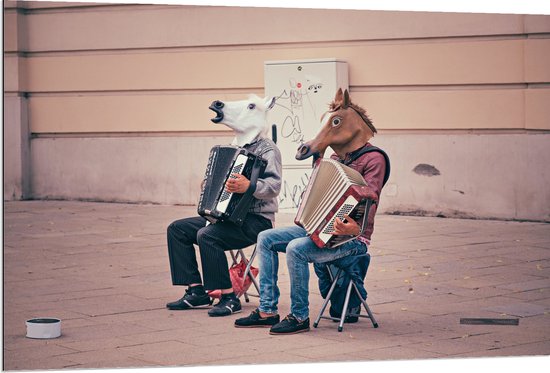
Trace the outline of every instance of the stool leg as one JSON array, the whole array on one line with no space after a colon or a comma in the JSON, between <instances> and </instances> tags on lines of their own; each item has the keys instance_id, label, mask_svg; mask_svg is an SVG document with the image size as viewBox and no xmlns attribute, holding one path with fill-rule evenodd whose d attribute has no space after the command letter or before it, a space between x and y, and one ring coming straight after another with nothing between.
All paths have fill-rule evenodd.
<instances>
[{"instance_id":1,"label":"stool leg","mask_svg":"<svg viewBox=\"0 0 550 373\"><path fill-rule=\"evenodd\" d=\"M330 300L330 298L335 288L337 283L338 282L333 279L336 278L337 279L341 271L342 270L338 270L336 277L332 277L332 274L329 268L329 272L333 280L331 286L318 316L313 324L313 327L317 328L317 327L322 316Z\"/></svg>"},{"instance_id":2,"label":"stool leg","mask_svg":"<svg viewBox=\"0 0 550 373\"><path fill-rule=\"evenodd\" d=\"M237 264L237 260L236 255L233 250L229 250L229 252L231 256L233 263L233 264Z\"/></svg>"},{"instance_id":3,"label":"stool leg","mask_svg":"<svg viewBox=\"0 0 550 373\"><path fill-rule=\"evenodd\" d=\"M249 276L252 282L252 283L256 289L258 295L259 297L260 291L259 286L256 279L254 277L250 272L253 260L256 254L256 248L254 248L254 249L251 256L247 261L247 266L245 270L243 278L244 277ZM244 256L244 255L241 249L241 256L245 257Z\"/></svg>"},{"instance_id":4,"label":"stool leg","mask_svg":"<svg viewBox=\"0 0 550 373\"><path fill-rule=\"evenodd\" d=\"M251 259L247 259L243 251L244 250L239 248L238 253L242 259L246 261L247 265L243 275L243 279L247 277L247 275L250 279L256 290L257 294L250 294L247 292L245 292L245 296L246 302L249 302L249 296L255 296L259 297L260 292L259 285L257 281L254 277L251 272L251 266L256 254L256 248L254 248L254 249L250 258Z\"/></svg>"},{"instance_id":5,"label":"stool leg","mask_svg":"<svg viewBox=\"0 0 550 373\"><path fill-rule=\"evenodd\" d=\"M370 318L374 328L378 328L379 325L378 324L374 317L374 316L371 311L365 300L363 299L358 290L354 282L352 281L354 288L362 303L364 307L367 312L369 318Z\"/></svg>"},{"instance_id":6,"label":"stool leg","mask_svg":"<svg viewBox=\"0 0 550 373\"><path fill-rule=\"evenodd\" d=\"M352 287L353 281L350 281L350 283L347 288L346 295L342 311L341 310L340 322L338 328L338 332L341 332L343 329L343 325L348 312L347 310L348 308L351 291Z\"/></svg>"}]
</instances>

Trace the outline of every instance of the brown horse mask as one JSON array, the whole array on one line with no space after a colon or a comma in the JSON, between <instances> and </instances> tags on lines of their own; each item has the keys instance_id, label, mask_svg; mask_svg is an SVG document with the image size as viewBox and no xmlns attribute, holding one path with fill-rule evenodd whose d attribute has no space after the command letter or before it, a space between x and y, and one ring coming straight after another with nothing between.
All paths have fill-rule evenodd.
<instances>
[{"instance_id":1,"label":"brown horse mask","mask_svg":"<svg viewBox=\"0 0 550 373\"><path fill-rule=\"evenodd\" d=\"M315 138L303 144L297 149L296 160L303 160L313 156L315 160L323 157L326 148L330 146L342 160L345 158L346 154L358 149L367 143L374 135L377 131L368 117L364 109L352 103L347 90L343 91L340 87L336 93L334 101L330 104L328 112L323 115L329 114L330 116Z\"/></svg>"}]
</instances>

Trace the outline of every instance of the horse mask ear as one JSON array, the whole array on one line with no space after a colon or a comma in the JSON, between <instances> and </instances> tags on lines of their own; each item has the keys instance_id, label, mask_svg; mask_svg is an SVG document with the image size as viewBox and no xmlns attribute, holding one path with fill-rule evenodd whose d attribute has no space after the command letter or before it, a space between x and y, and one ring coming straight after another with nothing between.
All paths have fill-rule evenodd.
<instances>
[{"instance_id":1,"label":"horse mask ear","mask_svg":"<svg viewBox=\"0 0 550 373\"><path fill-rule=\"evenodd\" d=\"M336 93L334 100L334 102L336 105L337 107L338 103L344 102L343 101L343 93L341 88L339 88Z\"/></svg>"},{"instance_id":2,"label":"horse mask ear","mask_svg":"<svg viewBox=\"0 0 550 373\"><path fill-rule=\"evenodd\" d=\"M268 97L265 99L266 109L267 110L269 110L273 108L275 104L276 100L276 98L274 97Z\"/></svg>"},{"instance_id":3,"label":"horse mask ear","mask_svg":"<svg viewBox=\"0 0 550 373\"><path fill-rule=\"evenodd\" d=\"M344 92L344 98L342 103L342 107L345 109L346 108L350 105L351 102L347 88Z\"/></svg>"}]
</instances>

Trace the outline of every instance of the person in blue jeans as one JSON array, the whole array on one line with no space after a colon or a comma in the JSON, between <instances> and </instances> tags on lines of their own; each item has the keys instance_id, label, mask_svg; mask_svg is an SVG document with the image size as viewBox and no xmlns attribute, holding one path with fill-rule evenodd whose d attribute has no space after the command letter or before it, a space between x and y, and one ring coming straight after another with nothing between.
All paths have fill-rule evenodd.
<instances>
[{"instance_id":1,"label":"person in blue jeans","mask_svg":"<svg viewBox=\"0 0 550 373\"><path fill-rule=\"evenodd\" d=\"M366 229L362 232L360 226L346 215L346 222L336 218L334 234L341 235L355 235L355 239L332 249L320 248L308 237L306 231L298 226L292 226L268 229L259 234L256 248L260 261L260 302L259 307L248 316L235 320L235 327L243 328L248 327L270 327L270 334L291 334L309 331L309 263L327 263L347 256L363 254L367 252L370 239L374 229L374 219L377 204L373 204L369 211ZM360 172L374 192L379 200L382 187L387 176L386 171L386 160L382 153L375 151L363 153L364 148L372 145L368 143L351 152L347 153L341 158L335 154L331 158L336 159ZM278 253L286 253L286 260L290 278L291 297L291 304L290 313L281 322L278 310L278 304L280 293L277 283L278 277L279 258Z\"/></svg>"},{"instance_id":2,"label":"person in blue jeans","mask_svg":"<svg viewBox=\"0 0 550 373\"><path fill-rule=\"evenodd\" d=\"M362 230L358 224L347 216L345 222L336 218L333 235L352 235L356 238L335 248L320 248L312 241L303 228L295 226L269 229L259 233L256 247L260 260L260 305L247 317L235 320L235 327L270 327L270 334L290 334L309 331L309 263L326 263L353 255L366 254L374 228L374 220L377 204L373 204L368 213L366 228ZM352 103L347 90L338 89L334 100L329 106L328 119L316 137L298 148L296 159L303 160L312 156L314 160L323 156L328 145L335 151L330 157L358 171L379 200L382 187L388 179L390 170L389 158L385 152L369 143L376 130L364 109ZM277 307L280 294L278 284L279 252L286 252L286 260L290 277L291 299L290 313L281 322Z\"/></svg>"},{"instance_id":3,"label":"person in blue jeans","mask_svg":"<svg viewBox=\"0 0 550 373\"><path fill-rule=\"evenodd\" d=\"M260 260L260 306L248 316L235 321L235 327L271 327L270 334L290 334L308 331L309 327L309 263L322 263L331 261L351 255L365 254L368 246L363 242L357 239L348 242L333 249L321 249L308 237L306 232L303 228L296 226L285 227L272 229L261 232L258 237L257 249ZM277 283L279 262L278 252L286 253L287 264L290 277L291 291L291 306L290 313L284 320L280 321L277 307L280 293ZM355 223L344 223L340 221L334 225L341 227L341 231L348 232L355 228L359 234L359 226Z\"/></svg>"}]
</instances>

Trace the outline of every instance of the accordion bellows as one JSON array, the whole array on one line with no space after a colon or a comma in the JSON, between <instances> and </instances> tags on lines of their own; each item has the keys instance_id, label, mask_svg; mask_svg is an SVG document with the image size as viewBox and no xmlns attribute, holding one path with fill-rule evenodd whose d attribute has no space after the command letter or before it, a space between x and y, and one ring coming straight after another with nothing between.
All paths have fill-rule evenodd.
<instances>
[{"instance_id":1,"label":"accordion bellows","mask_svg":"<svg viewBox=\"0 0 550 373\"><path fill-rule=\"evenodd\" d=\"M370 205L376 201L376 195L368 186L362 175L357 171L332 159L319 159L314 169L307 187L302 198L295 220L296 224L304 228L313 241L318 247L333 248L338 246L355 238L355 236L343 235L333 235L335 217L344 220L344 215L348 215L364 229L366 225Z\"/></svg>"},{"instance_id":2,"label":"accordion bellows","mask_svg":"<svg viewBox=\"0 0 550 373\"><path fill-rule=\"evenodd\" d=\"M225 146L215 146L211 149L206 170L204 175L203 186L198 204L198 214L204 217L212 223L219 221L227 221L232 222L238 225L242 224L246 216L253 201L253 193L258 177L264 172L267 162L263 158L254 154L243 148L230 145ZM247 192L242 194L234 193L230 193L225 190L226 183L233 173L241 174L250 180L251 185Z\"/></svg>"}]
</instances>

